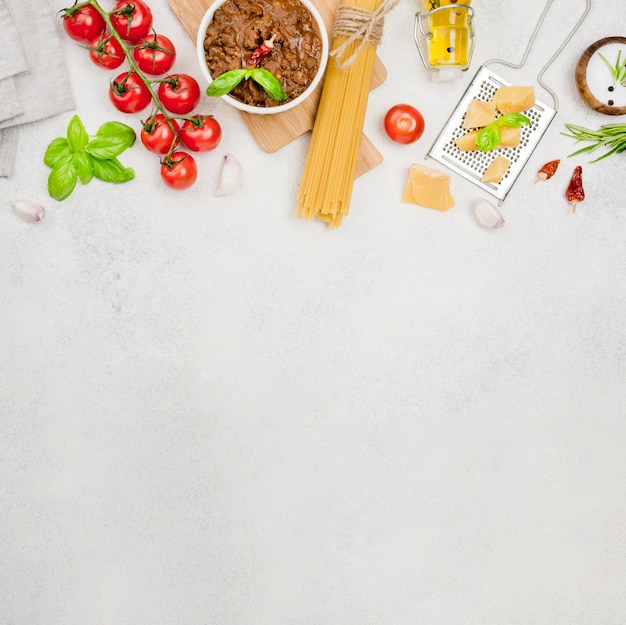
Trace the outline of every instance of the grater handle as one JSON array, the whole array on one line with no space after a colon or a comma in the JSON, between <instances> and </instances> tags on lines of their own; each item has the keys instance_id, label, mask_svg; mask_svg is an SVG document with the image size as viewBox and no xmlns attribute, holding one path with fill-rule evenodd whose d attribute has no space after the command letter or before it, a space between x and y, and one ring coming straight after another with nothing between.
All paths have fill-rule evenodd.
<instances>
[{"instance_id":1,"label":"grater handle","mask_svg":"<svg viewBox=\"0 0 626 625\"><path fill-rule=\"evenodd\" d=\"M586 0L586 5L585 10L567 37L549 60L540 71L537 77L538 82L544 90L550 93L554 101L554 109L558 110L558 98L555 92L544 82L543 77L544 74L565 47L567 45L586 18L591 8L591 0Z\"/></svg>"},{"instance_id":2,"label":"grater handle","mask_svg":"<svg viewBox=\"0 0 626 625\"><path fill-rule=\"evenodd\" d=\"M554 102L554 110L558 110L558 98L556 94L543 80L543 75L569 42L575 33L586 18L591 8L591 0L586 0L586 7L584 12L566 38L557 50L540 71L537 77L538 82L546 92L550 94ZM520 63L514 63L501 59L491 59L483 63L483 67L493 63L505 65L514 69L519 69L525 64L535 40L548 12L554 1L555 0L548 0L540 17L532 33Z\"/></svg>"}]
</instances>

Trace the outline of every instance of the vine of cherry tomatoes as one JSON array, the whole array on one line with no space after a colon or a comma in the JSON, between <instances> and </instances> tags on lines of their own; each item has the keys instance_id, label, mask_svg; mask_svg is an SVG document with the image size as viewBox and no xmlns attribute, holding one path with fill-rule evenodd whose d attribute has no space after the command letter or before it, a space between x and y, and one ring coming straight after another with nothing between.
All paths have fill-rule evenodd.
<instances>
[{"instance_id":1,"label":"vine of cherry tomatoes","mask_svg":"<svg viewBox=\"0 0 626 625\"><path fill-rule=\"evenodd\" d=\"M182 73L170 73L176 58L176 49L171 39L154 30L152 10L144 0L117 0L110 11L103 10L98 0L76 0L73 6L62 11L63 27L68 36L88 50L90 61L107 70L113 70L121 67L126 61L129 67L109 82L108 97L118 111L129 114L145 111L152 103L152 111L142 123L140 134L141 141L146 149L160 156L160 172L163 182L172 189L186 189L194 184L198 176L197 161L186 151L201 152L214 150L220 143L222 132L220 125L213 116L193 113L201 98L200 86L193 76Z\"/></svg>"}]
</instances>

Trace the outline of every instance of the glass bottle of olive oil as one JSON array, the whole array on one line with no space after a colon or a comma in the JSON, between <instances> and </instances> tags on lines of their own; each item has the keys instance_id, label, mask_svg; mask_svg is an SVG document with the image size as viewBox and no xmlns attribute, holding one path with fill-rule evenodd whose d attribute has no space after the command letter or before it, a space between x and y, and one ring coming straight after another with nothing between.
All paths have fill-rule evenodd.
<instances>
[{"instance_id":1,"label":"glass bottle of olive oil","mask_svg":"<svg viewBox=\"0 0 626 625\"><path fill-rule=\"evenodd\" d=\"M426 66L430 71L439 72L451 78L456 77L458 71L465 71L469 66L474 44L473 9L470 5L472 0L421 0L427 12L425 15L417 13L419 28L425 37L427 48L427 54L422 56ZM417 26L416 28L416 44L417 42Z\"/></svg>"}]
</instances>

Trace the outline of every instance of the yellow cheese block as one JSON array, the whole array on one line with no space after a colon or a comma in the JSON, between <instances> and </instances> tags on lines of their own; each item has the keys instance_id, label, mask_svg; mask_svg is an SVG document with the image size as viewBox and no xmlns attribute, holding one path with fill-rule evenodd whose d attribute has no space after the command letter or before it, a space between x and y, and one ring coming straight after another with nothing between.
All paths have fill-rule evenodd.
<instances>
[{"instance_id":1,"label":"yellow cheese block","mask_svg":"<svg viewBox=\"0 0 626 625\"><path fill-rule=\"evenodd\" d=\"M500 148L511 147L517 147L519 144L521 136L521 128L505 127L501 127L500 130L501 135L500 142L496 147ZM464 151L468 151L477 150L476 137L479 131L477 130L472 130L454 141L459 150Z\"/></svg>"},{"instance_id":2,"label":"yellow cheese block","mask_svg":"<svg viewBox=\"0 0 626 625\"><path fill-rule=\"evenodd\" d=\"M490 164L481 178L481 182L498 183L501 181L511 165L511 161L502 156L497 156Z\"/></svg>"},{"instance_id":3,"label":"yellow cheese block","mask_svg":"<svg viewBox=\"0 0 626 625\"><path fill-rule=\"evenodd\" d=\"M497 110L503 114L516 113L520 113L529 109L535 105L535 94L533 86L501 86L496 91L493 97L493 101Z\"/></svg>"},{"instance_id":4,"label":"yellow cheese block","mask_svg":"<svg viewBox=\"0 0 626 625\"><path fill-rule=\"evenodd\" d=\"M408 177L402 198L402 203L413 203L425 207L444 212L455 205L455 201L450 191L450 175L444 172L434 169L426 167L420 164L412 164L409 169Z\"/></svg>"},{"instance_id":5,"label":"yellow cheese block","mask_svg":"<svg viewBox=\"0 0 626 625\"><path fill-rule=\"evenodd\" d=\"M469 105L463 121L462 127L467 129L472 128L481 128L491 123L495 120L496 114L495 103L492 101L485 101L477 99L473 99Z\"/></svg>"}]
</instances>

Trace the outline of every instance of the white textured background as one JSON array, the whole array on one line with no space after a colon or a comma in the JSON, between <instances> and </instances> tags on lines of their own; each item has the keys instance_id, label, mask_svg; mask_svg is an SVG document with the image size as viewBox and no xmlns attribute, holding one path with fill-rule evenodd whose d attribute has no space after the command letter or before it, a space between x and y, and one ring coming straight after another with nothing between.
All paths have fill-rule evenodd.
<instances>
[{"instance_id":1,"label":"white textured background","mask_svg":"<svg viewBox=\"0 0 626 625\"><path fill-rule=\"evenodd\" d=\"M573 69L583 49L601 37L626 34L623 0L596 0L586 23L545 78L560 93L560 112L503 206L506 226L495 233L477 227L468 209L479 190L454 176L455 209L443 214L399 202L409 164L421 161L481 61L497 56L517 61L544 3L476 1L478 42L471 71L455 84L431 84L411 40L416 3L403 0L388 17L379 55L389 70L387 81L371 95L365 129L386 160L355 183L351 213L337 232L293 217L295 198L309 139L303 136L275 155L262 152L238 115L205 97L201 109L216 114L225 132L217 152L199 157L201 180L190 192L170 192L160 183L156 158L137 145L121 159L136 168L136 181L118 186L91 183L60 204L47 198L43 153L48 142L63 133L72 112L22 129L16 174L0 185L0 624L16 625L623 625L626 620L626 325L626 223L624 155L596 164L568 157L574 143L560 134L566 121L593 127L618 120L589 111L574 90ZM91 132L110 119L139 123L112 110L105 94L110 75L89 63L79 46L68 40L53 51L69 63L77 111ZM583 0L557 0L529 62L530 73L501 75L530 80L583 8ZM417 105L427 120L426 134L413 146L393 145L382 132L381 119L392 104L404 101ZM180 53L175 68L199 76L193 45L164 0L151 0L156 28L173 39ZM234 196L213 198L221 157L230 150L241 160L247 177ZM583 164L587 198L574 217L562 195L575 164ZM42 224L23 224L7 207L17 197L45 202L49 212ZM534 185L537 168L554 157L563 161L552 181Z\"/></svg>"}]
</instances>

